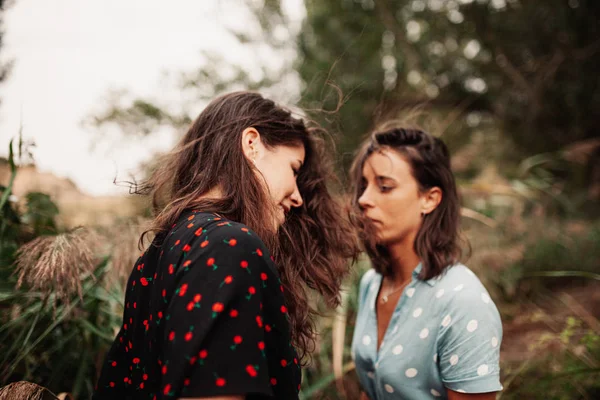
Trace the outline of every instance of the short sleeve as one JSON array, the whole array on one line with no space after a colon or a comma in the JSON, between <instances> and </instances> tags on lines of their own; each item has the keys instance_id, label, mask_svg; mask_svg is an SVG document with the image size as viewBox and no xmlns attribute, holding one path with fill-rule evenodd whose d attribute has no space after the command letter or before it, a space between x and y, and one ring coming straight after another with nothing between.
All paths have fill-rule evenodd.
<instances>
[{"instance_id":1,"label":"short sleeve","mask_svg":"<svg viewBox=\"0 0 600 400\"><path fill-rule=\"evenodd\" d=\"M488 294L481 286L467 290L458 291L444 312L438 338L439 363L442 380L445 386L451 390L469 393L482 393L493 392L503 390L500 381L499 355L502 336L502 327L499 314Z\"/></svg>"},{"instance_id":2,"label":"short sleeve","mask_svg":"<svg viewBox=\"0 0 600 400\"><path fill-rule=\"evenodd\" d=\"M189 244L189 249L179 266L177 283L168 308L168 314L164 332L162 370L164 375L162 393L164 397L173 396L193 397L206 396L254 394L273 396L265 352L265 344L262 309L263 295L261 280L270 269L265 258L267 253L262 241L238 229L225 229L208 238L202 238Z\"/></svg>"}]
</instances>

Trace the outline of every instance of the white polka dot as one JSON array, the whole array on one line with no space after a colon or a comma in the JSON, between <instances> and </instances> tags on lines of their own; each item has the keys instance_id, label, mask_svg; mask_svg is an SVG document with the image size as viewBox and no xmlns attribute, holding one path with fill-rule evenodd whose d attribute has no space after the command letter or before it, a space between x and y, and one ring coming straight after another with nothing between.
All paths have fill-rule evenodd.
<instances>
[{"instance_id":1,"label":"white polka dot","mask_svg":"<svg viewBox=\"0 0 600 400\"><path fill-rule=\"evenodd\" d=\"M405 375L409 378L411 378L415 377L418 373L418 371L414 368L410 368L405 371Z\"/></svg>"},{"instance_id":2,"label":"white polka dot","mask_svg":"<svg viewBox=\"0 0 600 400\"><path fill-rule=\"evenodd\" d=\"M446 327L450 324L452 319L450 315L446 315L442 321L441 325L444 327Z\"/></svg>"},{"instance_id":3,"label":"white polka dot","mask_svg":"<svg viewBox=\"0 0 600 400\"><path fill-rule=\"evenodd\" d=\"M436 297L439 298L445 293L445 290L443 289L441 289L436 292Z\"/></svg>"},{"instance_id":4,"label":"white polka dot","mask_svg":"<svg viewBox=\"0 0 600 400\"><path fill-rule=\"evenodd\" d=\"M459 359L458 355L454 354L453 354L450 359L450 364L453 366L457 364Z\"/></svg>"},{"instance_id":5,"label":"white polka dot","mask_svg":"<svg viewBox=\"0 0 600 400\"><path fill-rule=\"evenodd\" d=\"M492 347L494 347L494 348L498 346L498 341L497 337L493 337L491 340Z\"/></svg>"},{"instance_id":6,"label":"white polka dot","mask_svg":"<svg viewBox=\"0 0 600 400\"><path fill-rule=\"evenodd\" d=\"M406 293L408 297L412 298L415 292L415 289L414 288L411 288L407 289Z\"/></svg>"},{"instance_id":7,"label":"white polka dot","mask_svg":"<svg viewBox=\"0 0 600 400\"><path fill-rule=\"evenodd\" d=\"M434 354L433 359L434 363L437 363L438 358L438 354L436 354L438 353Z\"/></svg>"},{"instance_id":8,"label":"white polka dot","mask_svg":"<svg viewBox=\"0 0 600 400\"><path fill-rule=\"evenodd\" d=\"M395 334L398 330L399 327L397 326L396 325L392 331L392 334Z\"/></svg>"},{"instance_id":9,"label":"white polka dot","mask_svg":"<svg viewBox=\"0 0 600 400\"><path fill-rule=\"evenodd\" d=\"M482 293L481 296L482 301L487 304L489 303L491 299L490 298L486 293Z\"/></svg>"},{"instance_id":10,"label":"white polka dot","mask_svg":"<svg viewBox=\"0 0 600 400\"><path fill-rule=\"evenodd\" d=\"M466 393L466 391L462 389L457 389L457 392L462 393Z\"/></svg>"},{"instance_id":11,"label":"white polka dot","mask_svg":"<svg viewBox=\"0 0 600 400\"><path fill-rule=\"evenodd\" d=\"M454 288L454 291L459 291L463 289L464 287L464 285L462 284L459 285Z\"/></svg>"},{"instance_id":12,"label":"white polka dot","mask_svg":"<svg viewBox=\"0 0 600 400\"><path fill-rule=\"evenodd\" d=\"M384 385L385 390L389 393L393 393L394 391L393 387L391 385L387 384Z\"/></svg>"},{"instance_id":13,"label":"white polka dot","mask_svg":"<svg viewBox=\"0 0 600 400\"><path fill-rule=\"evenodd\" d=\"M423 309L419 307L420 308L416 308L413 312L413 314L412 314L414 318L417 318L422 314L423 310Z\"/></svg>"},{"instance_id":14,"label":"white polka dot","mask_svg":"<svg viewBox=\"0 0 600 400\"><path fill-rule=\"evenodd\" d=\"M473 332L478 328L478 324L477 320L472 320L468 322L467 329L469 332Z\"/></svg>"},{"instance_id":15,"label":"white polka dot","mask_svg":"<svg viewBox=\"0 0 600 400\"><path fill-rule=\"evenodd\" d=\"M398 345L393 348L392 352L394 355L398 355L402 353L403 351L403 347L402 345Z\"/></svg>"},{"instance_id":16,"label":"white polka dot","mask_svg":"<svg viewBox=\"0 0 600 400\"><path fill-rule=\"evenodd\" d=\"M383 348L385 342L383 340L380 345L380 348Z\"/></svg>"},{"instance_id":17,"label":"white polka dot","mask_svg":"<svg viewBox=\"0 0 600 400\"><path fill-rule=\"evenodd\" d=\"M367 371L367 375L370 379L374 379L375 375L374 372L370 371L368 373Z\"/></svg>"},{"instance_id":18,"label":"white polka dot","mask_svg":"<svg viewBox=\"0 0 600 400\"><path fill-rule=\"evenodd\" d=\"M488 375L489 371L487 364L481 364L477 369L477 374L480 376Z\"/></svg>"},{"instance_id":19,"label":"white polka dot","mask_svg":"<svg viewBox=\"0 0 600 400\"><path fill-rule=\"evenodd\" d=\"M429 334L429 330L426 328L425 328L420 332L419 336L422 340L423 339L427 338Z\"/></svg>"},{"instance_id":20,"label":"white polka dot","mask_svg":"<svg viewBox=\"0 0 600 400\"><path fill-rule=\"evenodd\" d=\"M433 389L431 389L430 392L434 397L441 397L441 395L437 390Z\"/></svg>"},{"instance_id":21,"label":"white polka dot","mask_svg":"<svg viewBox=\"0 0 600 400\"><path fill-rule=\"evenodd\" d=\"M366 346L370 344L371 343L371 339L370 336L366 335L365 335L362 340L362 343Z\"/></svg>"}]
</instances>

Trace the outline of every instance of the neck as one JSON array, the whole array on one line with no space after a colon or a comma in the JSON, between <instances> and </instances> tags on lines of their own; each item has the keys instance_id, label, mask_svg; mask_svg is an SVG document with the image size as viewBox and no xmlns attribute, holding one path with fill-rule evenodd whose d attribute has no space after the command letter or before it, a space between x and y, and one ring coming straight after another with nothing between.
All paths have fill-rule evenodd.
<instances>
[{"instance_id":1,"label":"neck","mask_svg":"<svg viewBox=\"0 0 600 400\"><path fill-rule=\"evenodd\" d=\"M391 274L390 279L398 283L404 282L409 279L411 279L412 273L421 260L414 250L414 240L407 240L389 245L388 248L390 259Z\"/></svg>"}]
</instances>

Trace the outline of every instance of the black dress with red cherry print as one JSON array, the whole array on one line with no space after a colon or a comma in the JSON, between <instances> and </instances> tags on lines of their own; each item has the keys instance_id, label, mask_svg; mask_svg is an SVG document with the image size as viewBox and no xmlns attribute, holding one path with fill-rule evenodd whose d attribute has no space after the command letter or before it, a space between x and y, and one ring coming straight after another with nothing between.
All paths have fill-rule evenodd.
<instances>
[{"instance_id":1,"label":"black dress with red cherry print","mask_svg":"<svg viewBox=\"0 0 600 400\"><path fill-rule=\"evenodd\" d=\"M156 240L136 262L127 284L122 327L106 357L93 400L142 399L146 400L227 395L246 395L246 399L297 399L301 378L296 351L292 345L288 317L278 273L263 242L245 225L224 219L213 214L192 211L184 213L158 246Z\"/></svg>"}]
</instances>

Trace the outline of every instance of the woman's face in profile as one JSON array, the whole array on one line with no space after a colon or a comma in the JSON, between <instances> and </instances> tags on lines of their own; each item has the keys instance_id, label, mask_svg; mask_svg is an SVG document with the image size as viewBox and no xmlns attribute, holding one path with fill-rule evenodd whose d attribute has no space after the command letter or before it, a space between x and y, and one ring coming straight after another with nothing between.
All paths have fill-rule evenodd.
<instances>
[{"instance_id":1,"label":"woman's face in profile","mask_svg":"<svg viewBox=\"0 0 600 400\"><path fill-rule=\"evenodd\" d=\"M365 217L372 223L376 233L378 242L385 245L401 242L408 238L415 237L421 225L422 199L417 182L413 176L410 164L396 151L389 149L383 149L372 154L365 162L362 169L362 180L361 184L362 192L358 200L359 205Z\"/></svg>"},{"instance_id":2,"label":"woman's face in profile","mask_svg":"<svg viewBox=\"0 0 600 400\"><path fill-rule=\"evenodd\" d=\"M305 156L305 149L303 145L291 147L287 146L279 146L269 149L261 145L261 150L257 152L257 156L253 161L259 173L259 177L265 184L274 209L274 225L277 230L285 221L286 215L292 208L302 206L303 200L298 188L296 180L298 174L304 162Z\"/></svg>"}]
</instances>

